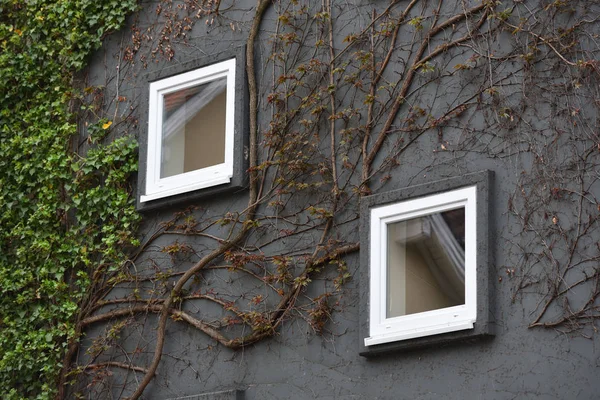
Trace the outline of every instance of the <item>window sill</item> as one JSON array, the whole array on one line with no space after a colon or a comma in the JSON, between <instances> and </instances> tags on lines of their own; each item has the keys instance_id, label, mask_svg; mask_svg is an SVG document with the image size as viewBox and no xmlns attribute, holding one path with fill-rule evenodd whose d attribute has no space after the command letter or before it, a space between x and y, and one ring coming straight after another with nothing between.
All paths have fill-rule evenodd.
<instances>
[{"instance_id":1,"label":"window sill","mask_svg":"<svg viewBox=\"0 0 600 400\"><path fill-rule=\"evenodd\" d=\"M462 330L473 329L474 327L473 321L456 321L458 322L435 326L431 326L426 328L400 331L387 334L375 335L364 339L365 346L372 346L392 342L400 341L427 336L436 335L451 332Z\"/></svg>"},{"instance_id":2,"label":"window sill","mask_svg":"<svg viewBox=\"0 0 600 400\"><path fill-rule=\"evenodd\" d=\"M174 188L162 191L157 192L147 195L141 195L140 202L146 202L181 194L211 187L229 183L231 182L231 176L226 176L224 177L219 177L209 180L203 180L203 181L184 186L178 186Z\"/></svg>"}]
</instances>

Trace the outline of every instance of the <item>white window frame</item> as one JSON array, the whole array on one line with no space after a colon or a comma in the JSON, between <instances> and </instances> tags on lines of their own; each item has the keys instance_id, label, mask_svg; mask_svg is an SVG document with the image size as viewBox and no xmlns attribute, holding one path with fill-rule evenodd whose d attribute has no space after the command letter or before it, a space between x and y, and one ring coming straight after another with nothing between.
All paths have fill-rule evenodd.
<instances>
[{"instance_id":1,"label":"white window frame","mask_svg":"<svg viewBox=\"0 0 600 400\"><path fill-rule=\"evenodd\" d=\"M477 317L477 219L477 196L476 185L464 188L370 209L370 274L369 337L364 339L365 346L370 346L397 341L473 328ZM465 207L465 304L397 317L387 318L386 314L387 294L387 265L388 225L402 221L459 208Z\"/></svg>"},{"instance_id":2,"label":"white window frame","mask_svg":"<svg viewBox=\"0 0 600 400\"><path fill-rule=\"evenodd\" d=\"M149 93L149 118L145 194L140 197L140 202L145 202L223 184L229 183L233 177L234 161L234 155L235 87L236 59L231 59L151 83ZM162 154L163 104L165 95L194 86L207 83L226 76L226 96L225 147L224 162L197 170L162 178L160 176Z\"/></svg>"}]
</instances>

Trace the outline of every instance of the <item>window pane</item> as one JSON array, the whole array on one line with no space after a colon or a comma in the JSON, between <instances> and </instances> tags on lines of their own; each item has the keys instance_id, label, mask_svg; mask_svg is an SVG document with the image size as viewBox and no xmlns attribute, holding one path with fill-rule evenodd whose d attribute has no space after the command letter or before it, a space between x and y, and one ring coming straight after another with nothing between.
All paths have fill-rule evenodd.
<instances>
[{"instance_id":1,"label":"window pane","mask_svg":"<svg viewBox=\"0 0 600 400\"><path fill-rule=\"evenodd\" d=\"M464 304L465 300L465 209L461 208L442 212L390 224L387 227L388 248L387 261L387 314L388 318L428 311Z\"/></svg>"},{"instance_id":2,"label":"window pane","mask_svg":"<svg viewBox=\"0 0 600 400\"><path fill-rule=\"evenodd\" d=\"M162 143L161 178L167 177L223 163L225 158L225 128L226 106L226 88L227 78L221 78L208 83L191 87L175 92L164 95L163 110Z\"/></svg>"}]
</instances>

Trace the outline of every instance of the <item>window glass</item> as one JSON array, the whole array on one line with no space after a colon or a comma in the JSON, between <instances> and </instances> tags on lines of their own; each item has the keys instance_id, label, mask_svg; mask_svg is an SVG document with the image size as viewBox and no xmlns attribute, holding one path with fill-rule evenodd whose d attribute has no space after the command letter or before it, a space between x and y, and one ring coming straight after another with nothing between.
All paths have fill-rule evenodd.
<instances>
[{"instance_id":1,"label":"window glass","mask_svg":"<svg viewBox=\"0 0 600 400\"><path fill-rule=\"evenodd\" d=\"M387 224L387 276L386 317L390 318L450 307L465 304L465 207L431 214Z\"/></svg>"},{"instance_id":2,"label":"window glass","mask_svg":"<svg viewBox=\"0 0 600 400\"><path fill-rule=\"evenodd\" d=\"M163 116L160 179L220 164L225 163L226 98L227 78L223 77L204 84L194 86L163 95Z\"/></svg>"}]
</instances>

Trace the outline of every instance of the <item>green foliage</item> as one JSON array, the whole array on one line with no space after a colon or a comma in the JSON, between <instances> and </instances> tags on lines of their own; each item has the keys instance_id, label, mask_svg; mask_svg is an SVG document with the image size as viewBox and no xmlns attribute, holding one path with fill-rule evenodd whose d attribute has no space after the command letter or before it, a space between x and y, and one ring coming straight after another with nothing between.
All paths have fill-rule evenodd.
<instances>
[{"instance_id":1,"label":"green foliage","mask_svg":"<svg viewBox=\"0 0 600 400\"><path fill-rule=\"evenodd\" d=\"M83 159L69 151L69 141L76 132L74 117L68 109L75 92L71 86L72 74L84 65L87 56L100 46L103 35L122 26L127 14L136 8L135 0L98 1L94 0L0 0L0 205L0 370L0 385L4 399L34 398L45 399L54 398L59 373L69 340L76 340L75 323L79 308L93 279L92 272L119 268L125 260L127 247L136 244L133 233L138 220L129 193L127 179L136 168L136 142L125 136L108 145L95 144Z\"/></svg>"}]
</instances>

